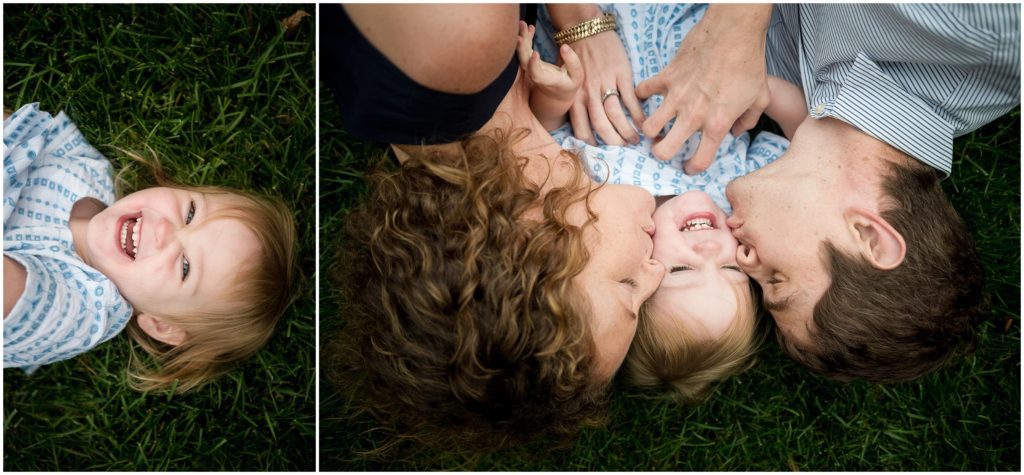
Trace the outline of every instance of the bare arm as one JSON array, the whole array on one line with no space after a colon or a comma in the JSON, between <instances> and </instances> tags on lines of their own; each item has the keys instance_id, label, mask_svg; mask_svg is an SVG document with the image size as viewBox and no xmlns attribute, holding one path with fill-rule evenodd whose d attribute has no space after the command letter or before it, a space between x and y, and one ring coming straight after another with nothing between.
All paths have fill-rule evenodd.
<instances>
[{"instance_id":1,"label":"bare arm","mask_svg":"<svg viewBox=\"0 0 1024 475\"><path fill-rule=\"evenodd\" d=\"M25 268L18 262L4 255L3 261L4 273L3 295L4 293L4 319L8 316L11 310L23 293L27 276Z\"/></svg>"},{"instance_id":2,"label":"bare arm","mask_svg":"<svg viewBox=\"0 0 1024 475\"><path fill-rule=\"evenodd\" d=\"M808 113L805 103L803 92L801 88L783 79L773 76L768 76L767 81L771 96L771 100L764 113L779 124L787 138L792 139L793 135L800 124L807 117Z\"/></svg>"},{"instance_id":3,"label":"bare arm","mask_svg":"<svg viewBox=\"0 0 1024 475\"><path fill-rule=\"evenodd\" d=\"M507 66L515 51L519 13L517 4L346 4L342 7L365 38L396 66L416 82L438 91L463 94L479 92L496 79Z\"/></svg>"}]
</instances>

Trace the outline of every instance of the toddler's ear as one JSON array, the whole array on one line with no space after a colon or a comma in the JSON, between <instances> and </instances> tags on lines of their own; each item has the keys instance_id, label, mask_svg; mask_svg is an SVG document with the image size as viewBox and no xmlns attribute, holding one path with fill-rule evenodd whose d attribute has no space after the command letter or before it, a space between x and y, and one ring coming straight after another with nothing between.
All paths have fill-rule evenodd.
<instances>
[{"instance_id":1,"label":"toddler's ear","mask_svg":"<svg viewBox=\"0 0 1024 475\"><path fill-rule=\"evenodd\" d=\"M145 313L141 313L136 316L139 326L146 334L155 339L162 342L173 346L177 346L184 342L186 335L184 330L172 324L157 316Z\"/></svg>"}]
</instances>

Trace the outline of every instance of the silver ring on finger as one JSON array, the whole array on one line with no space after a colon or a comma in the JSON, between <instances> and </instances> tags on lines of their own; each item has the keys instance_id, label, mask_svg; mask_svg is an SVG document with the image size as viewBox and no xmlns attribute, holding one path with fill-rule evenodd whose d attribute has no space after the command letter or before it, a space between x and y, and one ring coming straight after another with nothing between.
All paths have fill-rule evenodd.
<instances>
[{"instance_id":1,"label":"silver ring on finger","mask_svg":"<svg viewBox=\"0 0 1024 475\"><path fill-rule=\"evenodd\" d=\"M605 90L602 96L601 101L602 105L609 97L613 96L620 97L619 92L616 88L610 88Z\"/></svg>"}]
</instances>

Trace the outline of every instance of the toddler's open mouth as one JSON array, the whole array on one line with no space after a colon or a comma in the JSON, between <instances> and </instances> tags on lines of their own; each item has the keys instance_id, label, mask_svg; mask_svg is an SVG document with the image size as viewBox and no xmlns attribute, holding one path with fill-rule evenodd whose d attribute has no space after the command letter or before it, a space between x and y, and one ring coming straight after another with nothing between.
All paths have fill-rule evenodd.
<instances>
[{"instance_id":1,"label":"toddler's open mouth","mask_svg":"<svg viewBox=\"0 0 1024 475\"><path fill-rule=\"evenodd\" d=\"M715 216L711 213L704 212L700 213L696 213L687 217L684 221L680 231L685 232L717 229L715 221Z\"/></svg>"},{"instance_id":2,"label":"toddler's open mouth","mask_svg":"<svg viewBox=\"0 0 1024 475\"><path fill-rule=\"evenodd\" d=\"M139 247L141 233L142 219L141 213L121 217L119 229L119 242L122 250L130 259L135 260Z\"/></svg>"}]
</instances>

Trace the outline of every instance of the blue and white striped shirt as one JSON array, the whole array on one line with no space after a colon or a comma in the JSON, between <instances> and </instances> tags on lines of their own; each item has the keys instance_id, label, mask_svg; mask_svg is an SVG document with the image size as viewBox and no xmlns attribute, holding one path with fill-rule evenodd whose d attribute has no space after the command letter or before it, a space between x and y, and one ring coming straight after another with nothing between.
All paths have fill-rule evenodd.
<instances>
[{"instance_id":1,"label":"blue and white striped shirt","mask_svg":"<svg viewBox=\"0 0 1024 475\"><path fill-rule=\"evenodd\" d=\"M766 51L768 72L802 86L811 117L835 117L947 174L951 172L953 138L970 132L1008 112L1020 102L1020 4L789 4L774 6Z\"/></svg>"},{"instance_id":2,"label":"blue and white striped shirt","mask_svg":"<svg viewBox=\"0 0 1024 475\"><path fill-rule=\"evenodd\" d=\"M4 167L4 233L3 254L24 266L27 274L23 293L3 322L3 367L19 367L31 372L38 366L72 358L115 336L125 327L132 315L132 307L121 295L112 281L84 262L76 252L68 222L72 207L80 198L93 197L109 205L115 198L110 162L91 145L73 122L62 112L53 117L33 103L23 106L4 122L3 137Z\"/></svg>"}]
</instances>

